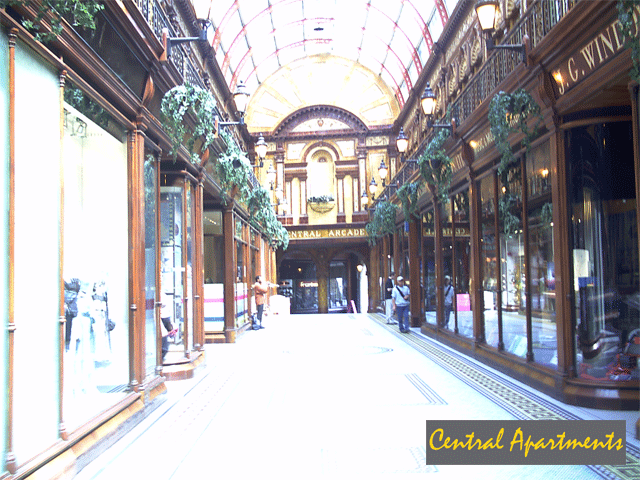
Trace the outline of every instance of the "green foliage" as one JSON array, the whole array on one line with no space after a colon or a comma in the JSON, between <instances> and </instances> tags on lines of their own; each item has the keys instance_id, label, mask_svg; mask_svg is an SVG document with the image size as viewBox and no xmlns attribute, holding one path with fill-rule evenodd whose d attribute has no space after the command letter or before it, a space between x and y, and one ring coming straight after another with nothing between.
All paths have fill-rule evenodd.
<instances>
[{"instance_id":1,"label":"green foliage","mask_svg":"<svg viewBox=\"0 0 640 480\"><path fill-rule=\"evenodd\" d=\"M637 36L637 29L634 23L634 10L638 4L638 0L618 0L617 6L618 12L618 29L624 38L626 48L630 49L633 66L630 73L631 78L640 84L640 37ZM635 15L638 15L637 10Z\"/></svg>"},{"instance_id":2,"label":"green foliage","mask_svg":"<svg viewBox=\"0 0 640 480\"><path fill-rule=\"evenodd\" d=\"M22 22L24 27L31 32L35 32L34 36L37 41L44 42L50 42L63 32L62 21L63 18L67 19L74 27L81 27L94 30L96 28L95 17L104 7L99 0L42 0L38 4L36 17L32 20L25 20ZM31 2L28 0L0 0L0 8L5 8L8 6L25 6ZM41 31L41 22L49 13L51 16L51 31L47 32Z\"/></svg>"},{"instance_id":3,"label":"green foliage","mask_svg":"<svg viewBox=\"0 0 640 480\"><path fill-rule=\"evenodd\" d=\"M398 207L395 205L387 201L382 201L378 203L371 221L365 225L365 229L368 235L368 241L370 245L375 245L378 239L386 235L393 234L395 230L395 220Z\"/></svg>"},{"instance_id":4,"label":"green foliage","mask_svg":"<svg viewBox=\"0 0 640 480\"><path fill-rule=\"evenodd\" d=\"M521 88L510 94L502 91L495 95L491 101L488 115L491 131L494 137L495 145L501 156L498 172L502 185L508 190L499 198L499 213L504 233L512 236L520 227L520 218L514 214L514 205L517 205L518 197L509 191L509 184L514 183L519 183L521 179L521 173L517 159L512 150L509 140L509 135L521 131L524 135L522 143L529 152L532 140L537 136L542 119L539 106L528 92ZM528 120L534 116L539 119L530 130Z\"/></svg>"},{"instance_id":5,"label":"green foliage","mask_svg":"<svg viewBox=\"0 0 640 480\"><path fill-rule=\"evenodd\" d=\"M542 121L539 106L528 92L521 88L510 94L502 91L495 95L491 101L488 117L496 148L501 153L501 160L498 170L499 175L503 174L516 160L508 139L510 133L521 132L525 135L522 142L529 152L532 140L537 136L538 128ZM529 130L528 120L533 116L537 116L539 121Z\"/></svg>"},{"instance_id":6,"label":"green foliage","mask_svg":"<svg viewBox=\"0 0 640 480\"><path fill-rule=\"evenodd\" d=\"M331 195L321 195L319 196L313 196L308 198L308 202L317 203L327 203L332 202L336 199Z\"/></svg>"},{"instance_id":7,"label":"green foliage","mask_svg":"<svg viewBox=\"0 0 640 480\"><path fill-rule=\"evenodd\" d=\"M436 188L436 196L439 202L443 204L448 201L448 192L451 184L452 172L452 162L451 157L447 156L443 148L444 143L449 136L449 131L445 129L441 129L428 144L423 154L418 161L421 175L426 182Z\"/></svg>"},{"instance_id":8,"label":"green foliage","mask_svg":"<svg viewBox=\"0 0 640 480\"><path fill-rule=\"evenodd\" d=\"M413 182L409 183L406 183L397 190L396 194L401 202L405 221L416 220L420 219L418 212L418 205L417 205L421 190L421 186L419 182Z\"/></svg>"},{"instance_id":9,"label":"green foliage","mask_svg":"<svg viewBox=\"0 0 640 480\"><path fill-rule=\"evenodd\" d=\"M170 153L175 159L178 150L183 143L191 155L191 162L199 164L199 157L194 148L197 140L202 139L202 147L203 151L211 145L215 138L215 126L214 122L216 102L211 93L188 83L171 88L164 96L161 105L161 111L164 121L163 125L172 142L172 147ZM196 120L192 128L185 119L188 113Z\"/></svg>"},{"instance_id":10,"label":"green foliage","mask_svg":"<svg viewBox=\"0 0 640 480\"><path fill-rule=\"evenodd\" d=\"M250 162L245 153L240 150L232 136L227 131L221 131L221 135L227 144L227 149L222 155L218 157L215 163L215 167L218 179L222 188L227 191L231 190L236 186L238 187L239 201L246 201L250 198L251 190L251 185L250 181L252 174L252 168Z\"/></svg>"}]
</instances>

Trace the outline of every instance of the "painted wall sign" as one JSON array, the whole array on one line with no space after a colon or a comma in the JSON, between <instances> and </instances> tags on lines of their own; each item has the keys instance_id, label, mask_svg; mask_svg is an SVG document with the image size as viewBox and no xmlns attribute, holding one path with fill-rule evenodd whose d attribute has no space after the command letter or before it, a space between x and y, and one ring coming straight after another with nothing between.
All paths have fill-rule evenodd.
<instances>
[{"instance_id":1,"label":"painted wall sign","mask_svg":"<svg viewBox=\"0 0 640 480\"><path fill-rule=\"evenodd\" d=\"M601 30L587 43L571 56L552 73L560 95L564 95L570 90L604 64L619 54L625 47L625 39L621 34L618 28L619 22L617 18ZM633 19L635 27L634 36L638 36L638 29L640 14L640 4L634 7Z\"/></svg>"},{"instance_id":2,"label":"painted wall sign","mask_svg":"<svg viewBox=\"0 0 640 480\"><path fill-rule=\"evenodd\" d=\"M326 238L363 238L367 237L367 231L363 228L335 228L333 229L323 229L301 230L288 230L290 240L300 240Z\"/></svg>"}]
</instances>

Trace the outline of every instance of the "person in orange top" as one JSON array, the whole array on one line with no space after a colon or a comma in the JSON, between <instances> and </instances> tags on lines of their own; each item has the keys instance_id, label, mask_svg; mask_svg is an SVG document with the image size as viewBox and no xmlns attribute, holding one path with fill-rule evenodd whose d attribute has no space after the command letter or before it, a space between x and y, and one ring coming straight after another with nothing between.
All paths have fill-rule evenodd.
<instances>
[{"instance_id":1,"label":"person in orange top","mask_svg":"<svg viewBox=\"0 0 640 480\"><path fill-rule=\"evenodd\" d=\"M261 275L256 276L254 285L252 287L254 290L255 302L257 310L257 317L259 328L264 328L262 325L262 317L267 296L269 287L272 286L277 286L264 281Z\"/></svg>"}]
</instances>

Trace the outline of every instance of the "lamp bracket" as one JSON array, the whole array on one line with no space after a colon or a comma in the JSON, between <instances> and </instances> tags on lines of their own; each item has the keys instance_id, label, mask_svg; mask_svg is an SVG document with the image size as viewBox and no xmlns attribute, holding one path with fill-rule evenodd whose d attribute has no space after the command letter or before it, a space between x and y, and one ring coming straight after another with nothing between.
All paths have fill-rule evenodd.
<instances>
[{"instance_id":1,"label":"lamp bracket","mask_svg":"<svg viewBox=\"0 0 640 480\"><path fill-rule=\"evenodd\" d=\"M495 44L492 36L489 33L486 38L486 42L487 50L507 50L519 52L523 63L527 64L527 60L530 47L530 40L528 35L523 35L523 44L503 44L497 45Z\"/></svg>"},{"instance_id":2,"label":"lamp bracket","mask_svg":"<svg viewBox=\"0 0 640 480\"><path fill-rule=\"evenodd\" d=\"M171 55L171 49L175 46L186 43L198 41L207 41L207 30L210 23L205 20L200 20L201 24L201 29L198 37L168 37L168 29L164 28L162 31L162 41L165 51L162 59L164 60L168 59Z\"/></svg>"}]
</instances>

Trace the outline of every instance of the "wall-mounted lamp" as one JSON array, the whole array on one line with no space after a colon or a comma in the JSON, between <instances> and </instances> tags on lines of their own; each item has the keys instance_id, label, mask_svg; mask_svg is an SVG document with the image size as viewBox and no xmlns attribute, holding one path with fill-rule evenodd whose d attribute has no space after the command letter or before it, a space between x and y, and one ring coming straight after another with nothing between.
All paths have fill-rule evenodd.
<instances>
[{"instance_id":1,"label":"wall-mounted lamp","mask_svg":"<svg viewBox=\"0 0 640 480\"><path fill-rule=\"evenodd\" d=\"M403 129L401 126L399 134L396 140L396 144L398 151L402 154L403 154L407 151L408 145L408 140L404 133Z\"/></svg>"},{"instance_id":2,"label":"wall-mounted lamp","mask_svg":"<svg viewBox=\"0 0 640 480\"><path fill-rule=\"evenodd\" d=\"M499 0L477 0L475 7L476 14L482 30L486 36L486 40L487 50L500 49L516 51L521 53L522 61L526 63L527 56L530 49L530 41L527 35L523 36L523 43L510 45L495 45L491 34L495 27L496 15L499 4Z\"/></svg>"},{"instance_id":3,"label":"wall-mounted lamp","mask_svg":"<svg viewBox=\"0 0 640 480\"><path fill-rule=\"evenodd\" d=\"M452 120L451 124L433 124L432 117L434 113L436 104L436 96L431 88L429 83L427 83L425 89L421 98L421 105L423 112L427 117L427 126L434 129L439 128L448 129L453 131L455 127L455 120Z\"/></svg>"},{"instance_id":4,"label":"wall-mounted lamp","mask_svg":"<svg viewBox=\"0 0 640 480\"><path fill-rule=\"evenodd\" d=\"M358 264L356 267L357 270L360 274L363 270L363 266L362 264Z\"/></svg>"},{"instance_id":5,"label":"wall-mounted lamp","mask_svg":"<svg viewBox=\"0 0 640 480\"><path fill-rule=\"evenodd\" d=\"M220 122L218 118L215 119L216 123L216 131L219 126L223 126L244 125L244 116L249 100L250 94L242 81L239 81L233 96L236 107L236 110L240 117L240 120L236 122Z\"/></svg>"},{"instance_id":6,"label":"wall-mounted lamp","mask_svg":"<svg viewBox=\"0 0 640 480\"><path fill-rule=\"evenodd\" d=\"M382 159L380 164L378 170L379 175L382 181L382 186L384 189L385 185L385 179L387 178L388 174L388 167L387 169L385 162L384 164L384 159Z\"/></svg>"},{"instance_id":7,"label":"wall-mounted lamp","mask_svg":"<svg viewBox=\"0 0 640 480\"><path fill-rule=\"evenodd\" d=\"M264 165L264 158L266 158L267 150L268 146L262 134L260 134L258 140L255 145L255 150L257 154L260 161L259 166L261 169Z\"/></svg>"},{"instance_id":8,"label":"wall-mounted lamp","mask_svg":"<svg viewBox=\"0 0 640 480\"><path fill-rule=\"evenodd\" d=\"M377 189L377 183L376 183L374 178L372 178L370 183L369 186L369 192L371 195L371 201L373 202L375 199L375 193Z\"/></svg>"},{"instance_id":9,"label":"wall-mounted lamp","mask_svg":"<svg viewBox=\"0 0 640 480\"><path fill-rule=\"evenodd\" d=\"M367 190L364 190L361 197L361 202L363 206L366 206L368 203L368 197L366 191Z\"/></svg>"}]
</instances>

